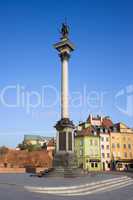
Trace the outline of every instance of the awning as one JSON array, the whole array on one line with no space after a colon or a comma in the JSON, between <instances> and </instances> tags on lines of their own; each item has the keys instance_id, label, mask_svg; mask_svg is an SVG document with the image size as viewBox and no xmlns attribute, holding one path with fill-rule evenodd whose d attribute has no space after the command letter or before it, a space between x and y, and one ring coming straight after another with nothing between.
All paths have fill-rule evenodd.
<instances>
[{"instance_id":1,"label":"awning","mask_svg":"<svg viewBox=\"0 0 133 200\"><path fill-rule=\"evenodd\" d=\"M101 162L101 160L97 159L90 159L89 162Z\"/></svg>"}]
</instances>

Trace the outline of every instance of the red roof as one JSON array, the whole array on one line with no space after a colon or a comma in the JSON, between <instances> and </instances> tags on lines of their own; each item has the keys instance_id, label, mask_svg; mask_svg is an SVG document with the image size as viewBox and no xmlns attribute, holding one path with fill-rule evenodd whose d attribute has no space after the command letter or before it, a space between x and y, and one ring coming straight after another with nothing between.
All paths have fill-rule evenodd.
<instances>
[{"instance_id":1,"label":"red roof","mask_svg":"<svg viewBox=\"0 0 133 200\"><path fill-rule=\"evenodd\" d=\"M93 127L87 127L89 128L85 128L82 130L77 132L76 136L87 136L92 134L93 136L93 133L91 133L95 130L94 129Z\"/></svg>"},{"instance_id":2,"label":"red roof","mask_svg":"<svg viewBox=\"0 0 133 200\"><path fill-rule=\"evenodd\" d=\"M102 126L106 128L109 128L113 126L113 123L111 119L107 118L103 118L102 122Z\"/></svg>"}]
</instances>

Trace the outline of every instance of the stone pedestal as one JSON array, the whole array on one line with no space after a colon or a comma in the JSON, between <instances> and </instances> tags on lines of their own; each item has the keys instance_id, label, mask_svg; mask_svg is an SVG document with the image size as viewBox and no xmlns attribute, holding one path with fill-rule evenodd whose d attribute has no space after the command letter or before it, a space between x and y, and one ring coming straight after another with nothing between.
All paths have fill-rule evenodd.
<instances>
[{"instance_id":1,"label":"stone pedestal","mask_svg":"<svg viewBox=\"0 0 133 200\"><path fill-rule=\"evenodd\" d=\"M64 118L57 122L56 126L55 127L58 132L57 133L56 153L54 159L54 165L55 173L57 173L59 177L60 176L68 177L72 177L74 176L74 172L77 165L76 162L76 157L74 151L74 136L73 129L74 131L74 126L73 122L68 119L69 118Z\"/></svg>"},{"instance_id":2,"label":"stone pedestal","mask_svg":"<svg viewBox=\"0 0 133 200\"><path fill-rule=\"evenodd\" d=\"M76 175L75 170L77 167L75 154L73 153L56 153L55 157L54 158L54 172L57 176L66 177L75 177Z\"/></svg>"},{"instance_id":3,"label":"stone pedestal","mask_svg":"<svg viewBox=\"0 0 133 200\"><path fill-rule=\"evenodd\" d=\"M63 153L70 152L68 153L73 153L74 151L74 135L73 131L75 127L72 121L69 120L69 118L64 118L57 122L56 126L55 124L56 131L57 129L56 144L56 152Z\"/></svg>"}]
</instances>

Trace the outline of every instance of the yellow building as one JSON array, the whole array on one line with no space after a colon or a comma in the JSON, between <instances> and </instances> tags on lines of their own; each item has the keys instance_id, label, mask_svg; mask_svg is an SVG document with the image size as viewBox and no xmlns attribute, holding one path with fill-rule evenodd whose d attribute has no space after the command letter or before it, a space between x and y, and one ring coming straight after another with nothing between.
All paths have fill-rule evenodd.
<instances>
[{"instance_id":1,"label":"yellow building","mask_svg":"<svg viewBox=\"0 0 133 200\"><path fill-rule=\"evenodd\" d=\"M75 139L75 152L77 157L77 161L78 167L82 168L88 171L101 171L102 169L101 161L100 144L100 138L97 134L93 133L93 129L91 128L86 128L76 134Z\"/></svg>"},{"instance_id":2,"label":"yellow building","mask_svg":"<svg viewBox=\"0 0 133 200\"><path fill-rule=\"evenodd\" d=\"M111 154L112 164L113 168L116 168L118 170L126 170L131 167L133 167L133 130L129 128L124 124L123 123L119 123L114 125L113 131L111 131L110 135L110 139L111 145L110 143L111 150Z\"/></svg>"}]
</instances>

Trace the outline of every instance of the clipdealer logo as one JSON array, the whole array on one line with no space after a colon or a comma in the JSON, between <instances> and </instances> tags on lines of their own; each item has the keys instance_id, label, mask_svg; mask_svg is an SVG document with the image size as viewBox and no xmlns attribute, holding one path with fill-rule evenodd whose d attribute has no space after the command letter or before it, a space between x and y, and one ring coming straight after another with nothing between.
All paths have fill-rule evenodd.
<instances>
[{"instance_id":1,"label":"clipdealer logo","mask_svg":"<svg viewBox=\"0 0 133 200\"><path fill-rule=\"evenodd\" d=\"M41 87L41 92L40 92L33 90L32 91L28 90L27 89L27 88L18 84L19 85L9 85L3 88L0 92L0 105L1 105L7 108L21 108L25 109L26 113L27 114L31 114L31 110L32 111L39 107L44 108L52 108L58 104L58 105L61 103L60 98L60 94L56 87L55 87L51 85L45 85ZM106 99L105 96L109 93L106 91L99 91L93 90L89 91L86 85L84 85L81 91L74 91L69 94L69 105L74 108L83 108L83 107L87 108L91 110L101 109L103 107L105 99ZM12 99L11 97L13 97L13 101Z\"/></svg>"},{"instance_id":2,"label":"clipdealer logo","mask_svg":"<svg viewBox=\"0 0 133 200\"><path fill-rule=\"evenodd\" d=\"M21 108L25 109L26 113L26 114L30 114L32 110L38 108L38 107L45 108L52 108L58 104L60 104L60 96L59 92L56 87L55 87L51 85L43 85L40 92L33 90L29 90L25 87L18 84L16 85L10 85L6 86L0 90L0 105L1 105L7 108ZM82 91L78 91L72 92L69 96L69 105L74 108L82 108L84 107L89 109L92 110L102 109L103 108L106 101L106 97L108 97L109 93L110 92L104 91L88 91L86 85L84 85ZM133 85L129 85L117 92L114 96L115 102L114 107L122 113L130 117L133 117ZM11 100L11 97L13 97L13 100ZM112 105L113 103L113 98L112 100Z\"/></svg>"},{"instance_id":3,"label":"clipdealer logo","mask_svg":"<svg viewBox=\"0 0 133 200\"><path fill-rule=\"evenodd\" d=\"M4 107L11 108L25 108L27 114L29 114L32 108L33 109L34 109L40 106L43 108L43 107L48 108L52 106L55 106L59 100L59 96L58 92L56 88L50 85L48 85L42 86L41 93L31 90L33 91L28 91L24 86L16 85L11 85L4 87L0 92L0 104L4 106ZM49 105L46 101L47 92L49 92L52 91L52 95L54 95L54 99ZM14 102L11 103L9 96L9 92L10 93L16 98L14 98Z\"/></svg>"},{"instance_id":4,"label":"clipdealer logo","mask_svg":"<svg viewBox=\"0 0 133 200\"><path fill-rule=\"evenodd\" d=\"M118 110L122 113L130 117L133 117L133 85L129 85L119 91L117 93L115 96L115 105Z\"/></svg>"}]
</instances>

